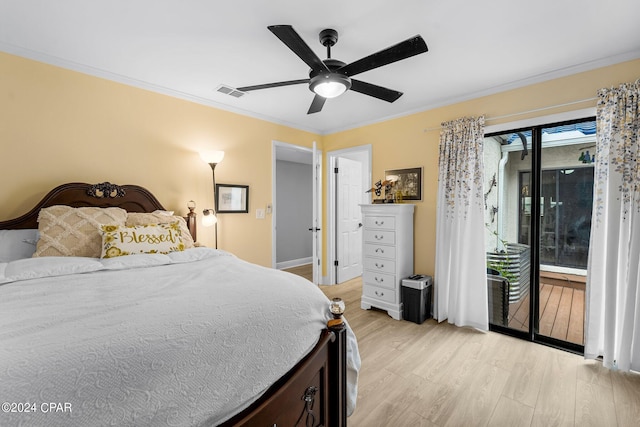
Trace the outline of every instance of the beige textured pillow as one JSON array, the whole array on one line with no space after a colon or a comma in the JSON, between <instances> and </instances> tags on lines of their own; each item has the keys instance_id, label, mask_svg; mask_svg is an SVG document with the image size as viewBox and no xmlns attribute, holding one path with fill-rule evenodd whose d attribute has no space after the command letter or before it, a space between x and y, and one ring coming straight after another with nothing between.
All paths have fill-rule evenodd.
<instances>
[{"instance_id":1,"label":"beige textured pillow","mask_svg":"<svg viewBox=\"0 0 640 427\"><path fill-rule=\"evenodd\" d=\"M157 253L164 254L177 251L182 251L185 249L181 235L181 232L178 221L170 223L154 224L149 224L137 226L127 226L105 225L101 225L102 243L102 247L101 258L111 258L121 256L140 254L153 254Z\"/></svg>"},{"instance_id":2,"label":"beige textured pillow","mask_svg":"<svg viewBox=\"0 0 640 427\"><path fill-rule=\"evenodd\" d=\"M170 214L159 212L155 212L153 213L128 213L126 221L126 226L136 226L150 224L163 224L175 222L179 223L184 248L187 249L194 247L194 242L187 225L186 221L183 217L170 215Z\"/></svg>"},{"instance_id":3,"label":"beige textured pillow","mask_svg":"<svg viewBox=\"0 0 640 427\"><path fill-rule=\"evenodd\" d=\"M127 214L126 210L115 207L106 208L88 207L75 208L67 206L53 206L41 209L38 218L40 237L33 257L54 256L69 256L100 257L101 253L102 239L100 226L106 224L121 225L125 224Z\"/></svg>"}]
</instances>

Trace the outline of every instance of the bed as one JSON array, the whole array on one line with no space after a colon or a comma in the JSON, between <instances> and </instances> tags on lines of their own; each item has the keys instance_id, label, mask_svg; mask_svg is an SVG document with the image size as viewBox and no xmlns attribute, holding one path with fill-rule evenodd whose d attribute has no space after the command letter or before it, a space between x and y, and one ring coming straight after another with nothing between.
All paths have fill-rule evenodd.
<instances>
[{"instance_id":1,"label":"bed","mask_svg":"<svg viewBox=\"0 0 640 427\"><path fill-rule=\"evenodd\" d=\"M147 189L133 185L69 183L52 189L31 211L15 219L0 222L0 395L3 400L0 425L84 426L88 425L149 426L233 425L252 426L344 426L355 405L360 360L354 334L342 316L341 303L328 300L315 285L298 276L249 263L223 251L194 245L195 223L193 212L183 221L167 211ZM78 255L51 236L62 227L71 227L69 240L85 238L79 230L91 223L90 239L94 239L95 219L109 211L110 219L99 221L99 256ZM123 236L140 235L149 236L164 250L139 250L138 240L124 242ZM133 254L115 257L114 250ZM109 240L118 232L122 242ZM147 214L159 219L150 225Z\"/></svg>"}]
</instances>

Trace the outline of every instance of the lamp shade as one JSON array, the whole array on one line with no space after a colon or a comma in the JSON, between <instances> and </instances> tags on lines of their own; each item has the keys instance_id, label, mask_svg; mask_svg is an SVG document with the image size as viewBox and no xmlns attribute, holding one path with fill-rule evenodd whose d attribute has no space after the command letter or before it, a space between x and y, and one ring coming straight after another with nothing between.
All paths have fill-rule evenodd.
<instances>
[{"instance_id":1,"label":"lamp shade","mask_svg":"<svg viewBox=\"0 0 640 427\"><path fill-rule=\"evenodd\" d=\"M207 163L211 164L215 164L219 163L223 160L224 156L224 151L210 150L206 150L208 151L202 151L199 153L202 160Z\"/></svg>"},{"instance_id":2,"label":"lamp shade","mask_svg":"<svg viewBox=\"0 0 640 427\"><path fill-rule=\"evenodd\" d=\"M204 216L203 217L202 222L203 226L208 227L215 225L217 222L217 218L213 210L212 209L208 209L203 211Z\"/></svg>"}]
</instances>

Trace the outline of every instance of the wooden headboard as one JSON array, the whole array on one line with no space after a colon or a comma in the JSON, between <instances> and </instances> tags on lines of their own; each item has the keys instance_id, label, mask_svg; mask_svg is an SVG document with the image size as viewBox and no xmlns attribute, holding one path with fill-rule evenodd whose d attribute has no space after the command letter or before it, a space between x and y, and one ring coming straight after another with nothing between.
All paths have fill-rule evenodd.
<instances>
[{"instance_id":1,"label":"wooden headboard","mask_svg":"<svg viewBox=\"0 0 640 427\"><path fill-rule=\"evenodd\" d=\"M69 183L60 185L52 190L27 213L19 217L5 221L0 221L0 229L33 229L38 228L37 220L39 211L43 208L55 205L64 205L74 207L119 207L129 212L151 212L165 209L155 196L145 188L135 185L118 185L107 182L97 184L79 183ZM196 235L196 228L195 213L186 218L191 233L195 241Z\"/></svg>"}]
</instances>

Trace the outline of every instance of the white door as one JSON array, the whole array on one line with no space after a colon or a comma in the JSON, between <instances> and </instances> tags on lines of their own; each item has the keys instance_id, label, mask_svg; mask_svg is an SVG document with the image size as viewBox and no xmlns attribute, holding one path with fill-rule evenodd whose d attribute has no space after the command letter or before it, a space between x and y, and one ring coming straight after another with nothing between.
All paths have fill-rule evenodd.
<instances>
[{"instance_id":1,"label":"white door","mask_svg":"<svg viewBox=\"0 0 640 427\"><path fill-rule=\"evenodd\" d=\"M362 176L362 167L361 162L339 157L336 160L336 218L336 255L337 259L336 274L336 283L341 283L361 275L362 271L362 217L360 205L363 199Z\"/></svg>"},{"instance_id":2,"label":"white door","mask_svg":"<svg viewBox=\"0 0 640 427\"><path fill-rule=\"evenodd\" d=\"M322 193L321 188L321 157L318 153L315 140L313 143L313 158L312 163L313 175L312 180L313 184L312 209L312 223L310 230L313 236L312 265L312 282L317 285L320 284L320 278L321 260L320 256L322 247L321 221L321 201L318 200Z\"/></svg>"}]
</instances>

